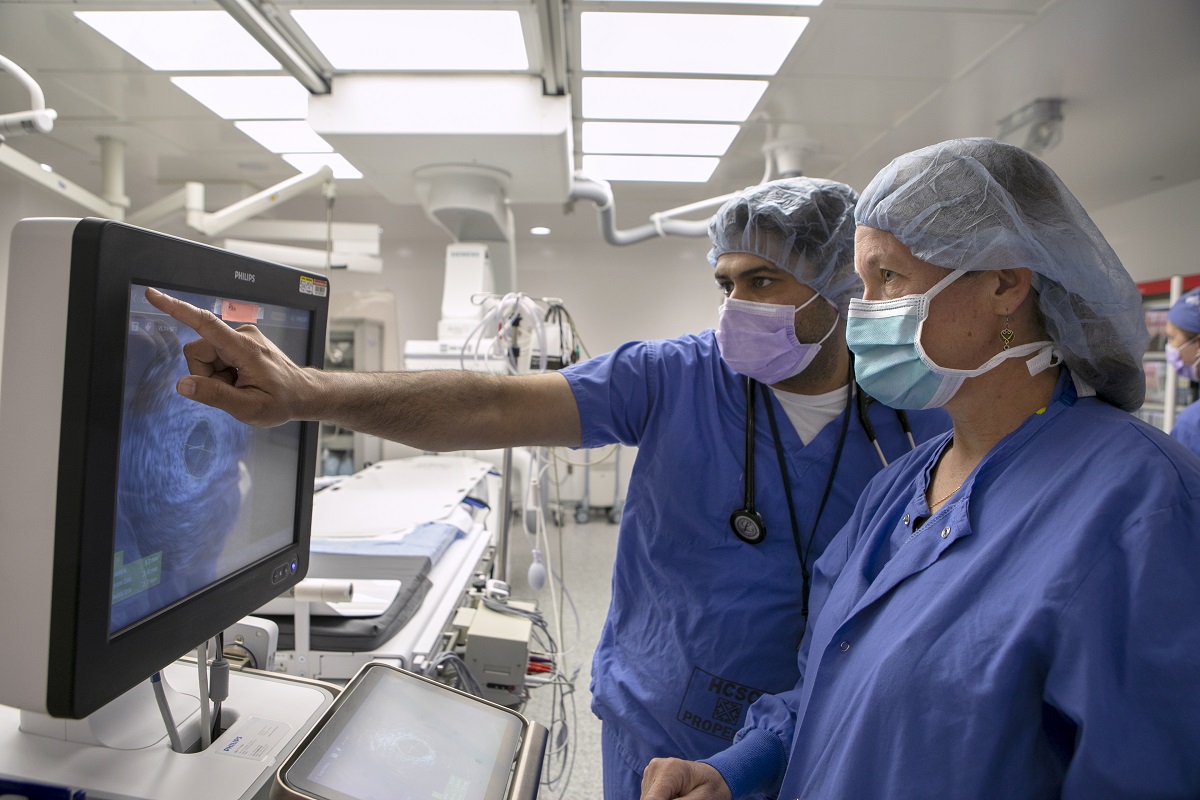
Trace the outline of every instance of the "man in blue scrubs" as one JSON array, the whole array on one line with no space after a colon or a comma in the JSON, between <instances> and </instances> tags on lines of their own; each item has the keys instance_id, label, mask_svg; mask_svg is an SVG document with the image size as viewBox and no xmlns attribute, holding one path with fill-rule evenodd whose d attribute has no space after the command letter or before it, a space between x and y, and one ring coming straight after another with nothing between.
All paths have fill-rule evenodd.
<instances>
[{"instance_id":1,"label":"man in blue scrubs","mask_svg":"<svg viewBox=\"0 0 1200 800\"><path fill-rule=\"evenodd\" d=\"M856 259L865 294L848 309L847 335L860 385L895 408L946 408L954 433L928 441L871 480L853 515L816 564L809 627L797 663L803 678L788 692L759 699L732 747L700 763L658 758L645 769L644 800L709 800L765 794L785 798L1007 798L1086 800L1200 798L1200 460L1162 432L1132 417L1145 392L1141 361L1147 339L1137 287L1080 205L1048 166L1018 148L983 138L947 142L899 157L870 182L857 208Z\"/></svg>"},{"instance_id":2,"label":"man in blue scrubs","mask_svg":"<svg viewBox=\"0 0 1200 800\"><path fill-rule=\"evenodd\" d=\"M611 606L593 662L593 710L601 719L606 799L637 797L642 766L661 753L712 753L729 743L756 697L793 686L796 678L795 654L804 630L806 574L844 521L866 482L883 466L850 399L850 359L844 344L845 307L860 290L852 262L853 192L840 183L804 178L778 181L750 189L721 208L710 222L710 262L726 298L716 330L665 341L633 343L563 371L578 403L584 447L617 442L638 446L618 543ZM731 513L746 508L747 377L754 379L753 509L768 529L759 544L743 542L731 528ZM894 411L873 404L866 414L888 459L911 449ZM918 440L947 429L944 416L912 415Z\"/></svg>"},{"instance_id":3,"label":"man in blue scrubs","mask_svg":"<svg viewBox=\"0 0 1200 800\"><path fill-rule=\"evenodd\" d=\"M538 444L593 447L618 442L638 448L620 528L610 611L593 661L593 710L603 721L604 797L625 800L640 793L642 767L656 754L700 759L728 745L754 699L795 685L812 565L847 518L869 478L912 447L896 412L855 395L844 337L845 309L862 287L853 270L853 190L836 182L796 177L749 188L721 208L710 223L710 261L725 298L717 329L672 340L631 343L555 374L509 377L460 372L365 374L302 370L269 349L256 355L253 329L236 332L169 298L151 295L152 303L198 330L208 343L188 351L195 376L180 381L180 392L255 424L276 424L288 419L321 419L431 451ZM948 428L945 415L914 413L911 427L918 442ZM238 365L237 389L221 379L231 364Z\"/></svg>"}]
</instances>

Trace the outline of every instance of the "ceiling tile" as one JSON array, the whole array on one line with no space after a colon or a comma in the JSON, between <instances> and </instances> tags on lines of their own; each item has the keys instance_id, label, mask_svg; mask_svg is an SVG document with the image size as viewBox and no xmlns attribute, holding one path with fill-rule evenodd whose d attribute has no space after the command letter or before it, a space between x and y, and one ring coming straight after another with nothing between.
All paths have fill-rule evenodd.
<instances>
[{"instance_id":1,"label":"ceiling tile","mask_svg":"<svg viewBox=\"0 0 1200 800\"><path fill-rule=\"evenodd\" d=\"M972 64L984 53L1018 28L1024 20L1007 14L954 13L942 14L924 11L860 10L832 10L821 16L819 29L815 22L811 38L801 40L803 47L787 65L786 74L858 76L873 78L951 78Z\"/></svg>"}]
</instances>

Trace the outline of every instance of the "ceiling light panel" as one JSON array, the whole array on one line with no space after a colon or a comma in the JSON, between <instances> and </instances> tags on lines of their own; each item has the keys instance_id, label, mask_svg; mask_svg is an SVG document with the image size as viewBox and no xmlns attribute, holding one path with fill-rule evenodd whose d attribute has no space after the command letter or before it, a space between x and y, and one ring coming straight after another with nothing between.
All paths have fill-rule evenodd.
<instances>
[{"instance_id":1,"label":"ceiling light panel","mask_svg":"<svg viewBox=\"0 0 1200 800\"><path fill-rule=\"evenodd\" d=\"M609 181L634 181L700 183L707 182L719 162L719 158L699 157L652 156L625 155L584 155L582 165L584 173L590 178Z\"/></svg>"},{"instance_id":2,"label":"ceiling light panel","mask_svg":"<svg viewBox=\"0 0 1200 800\"><path fill-rule=\"evenodd\" d=\"M742 80L584 77L582 81L582 115L588 119L710 121L715 122L743 122L749 117L768 86L768 81Z\"/></svg>"},{"instance_id":3,"label":"ceiling light panel","mask_svg":"<svg viewBox=\"0 0 1200 800\"><path fill-rule=\"evenodd\" d=\"M618 122L584 122L582 126L582 147L584 153L712 156L723 156L738 133L740 126L724 124Z\"/></svg>"},{"instance_id":4,"label":"ceiling light panel","mask_svg":"<svg viewBox=\"0 0 1200 800\"><path fill-rule=\"evenodd\" d=\"M748 15L584 12L580 15L581 33L581 63L583 70L591 72L641 72L772 76L776 74L808 23L808 18L799 16L754 16Z\"/></svg>"},{"instance_id":5,"label":"ceiling light panel","mask_svg":"<svg viewBox=\"0 0 1200 800\"><path fill-rule=\"evenodd\" d=\"M309 93L296 79L286 76L204 76L180 77L171 77L171 82L222 118L234 120L262 120L302 119L306 118Z\"/></svg>"},{"instance_id":6,"label":"ceiling light panel","mask_svg":"<svg viewBox=\"0 0 1200 800\"><path fill-rule=\"evenodd\" d=\"M332 152L333 148L311 128L307 122L300 120L288 121L237 121L235 126L272 153L325 153Z\"/></svg>"},{"instance_id":7,"label":"ceiling light panel","mask_svg":"<svg viewBox=\"0 0 1200 800\"><path fill-rule=\"evenodd\" d=\"M420 10L396 9L306 10L298 9L291 12L293 18L337 70L420 71L525 71L529 66L519 13L511 10Z\"/></svg>"},{"instance_id":8,"label":"ceiling light panel","mask_svg":"<svg viewBox=\"0 0 1200 800\"><path fill-rule=\"evenodd\" d=\"M284 160L302 173L311 172L325 165L329 166L333 171L335 179L362 179L362 173L357 169L342 155L335 153L289 153L282 156Z\"/></svg>"},{"instance_id":9,"label":"ceiling light panel","mask_svg":"<svg viewBox=\"0 0 1200 800\"><path fill-rule=\"evenodd\" d=\"M187 11L139 11L75 12L75 16L152 69L159 71L226 71L241 70L256 71L279 70L281 65L224 11L191 10Z\"/></svg>"}]
</instances>

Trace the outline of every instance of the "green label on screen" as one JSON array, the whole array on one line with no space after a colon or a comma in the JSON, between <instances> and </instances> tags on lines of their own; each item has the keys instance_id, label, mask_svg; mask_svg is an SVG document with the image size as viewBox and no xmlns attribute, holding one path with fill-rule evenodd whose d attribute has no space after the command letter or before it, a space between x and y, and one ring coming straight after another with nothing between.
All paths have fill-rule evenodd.
<instances>
[{"instance_id":1,"label":"green label on screen","mask_svg":"<svg viewBox=\"0 0 1200 800\"><path fill-rule=\"evenodd\" d=\"M129 563L124 563L124 551L117 551L114 555L113 580L113 604L119 602L142 592L158 584L161 580L162 566L162 552L160 551Z\"/></svg>"}]
</instances>

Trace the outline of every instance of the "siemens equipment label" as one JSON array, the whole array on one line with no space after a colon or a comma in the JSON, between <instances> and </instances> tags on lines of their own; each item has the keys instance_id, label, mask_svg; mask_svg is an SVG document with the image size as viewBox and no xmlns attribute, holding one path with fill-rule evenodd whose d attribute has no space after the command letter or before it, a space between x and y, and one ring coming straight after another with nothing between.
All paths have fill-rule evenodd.
<instances>
[{"instance_id":1,"label":"siemens equipment label","mask_svg":"<svg viewBox=\"0 0 1200 800\"><path fill-rule=\"evenodd\" d=\"M685 696L676 719L687 726L730 742L744 723L748 706L762 695L764 691L716 676L701 669L695 668L688 685Z\"/></svg>"}]
</instances>

